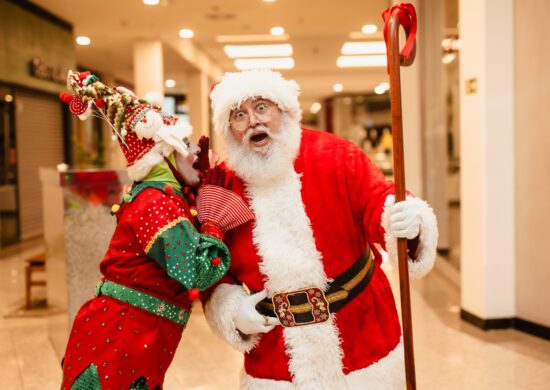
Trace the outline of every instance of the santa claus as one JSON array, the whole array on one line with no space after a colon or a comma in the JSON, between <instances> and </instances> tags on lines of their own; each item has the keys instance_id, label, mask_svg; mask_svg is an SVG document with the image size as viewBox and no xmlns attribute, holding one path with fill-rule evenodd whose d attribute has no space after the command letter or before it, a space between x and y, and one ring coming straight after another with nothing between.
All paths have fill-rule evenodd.
<instances>
[{"instance_id":1,"label":"santa claus","mask_svg":"<svg viewBox=\"0 0 550 390\"><path fill-rule=\"evenodd\" d=\"M211 92L215 130L224 134L228 148L227 166L240 178L233 189L244 196L255 215L256 219L229 232L225 239L233 260L228 274L204 295L206 319L215 332L245 354L241 389L402 389L404 385L403 355L400 326L392 292L381 266L380 247L387 251L390 259L397 259L397 238L408 238L409 268L412 275L422 276L432 268L436 253L437 225L432 209L422 200L412 197L395 205L392 184L358 147L350 142L325 132L308 130L300 127L299 87L295 82L283 79L278 72L256 70L236 73L227 73Z\"/></svg>"}]
</instances>

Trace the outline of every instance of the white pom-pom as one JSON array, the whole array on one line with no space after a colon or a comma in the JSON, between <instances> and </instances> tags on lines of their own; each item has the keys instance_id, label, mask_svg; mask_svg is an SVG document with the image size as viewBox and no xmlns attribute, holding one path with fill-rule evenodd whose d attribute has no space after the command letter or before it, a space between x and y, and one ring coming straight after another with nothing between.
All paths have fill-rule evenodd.
<instances>
[{"instance_id":1,"label":"white pom-pom","mask_svg":"<svg viewBox=\"0 0 550 390\"><path fill-rule=\"evenodd\" d=\"M148 139L152 138L163 125L163 120L161 115L157 112L153 110L149 110L145 115L142 120L137 123L134 127L134 130L140 140L144 138Z\"/></svg>"},{"instance_id":2,"label":"white pom-pom","mask_svg":"<svg viewBox=\"0 0 550 390\"><path fill-rule=\"evenodd\" d=\"M127 134L127 130L126 129L122 129L121 131L121 135L124 136L128 135Z\"/></svg>"},{"instance_id":3,"label":"white pom-pom","mask_svg":"<svg viewBox=\"0 0 550 390\"><path fill-rule=\"evenodd\" d=\"M118 136L115 134L113 134L111 138L113 142L116 142L118 140Z\"/></svg>"}]
</instances>

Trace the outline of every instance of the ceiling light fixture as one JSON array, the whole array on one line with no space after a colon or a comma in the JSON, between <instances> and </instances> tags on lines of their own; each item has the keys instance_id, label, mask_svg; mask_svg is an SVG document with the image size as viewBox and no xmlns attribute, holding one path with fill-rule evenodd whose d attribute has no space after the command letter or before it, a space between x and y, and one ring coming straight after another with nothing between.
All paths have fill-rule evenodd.
<instances>
[{"instance_id":1,"label":"ceiling light fixture","mask_svg":"<svg viewBox=\"0 0 550 390\"><path fill-rule=\"evenodd\" d=\"M289 35L285 34L278 36L274 36L270 34L243 34L239 35L222 35L216 36L216 42L221 43L230 43L253 42L263 42L282 41L286 41L289 39Z\"/></svg>"},{"instance_id":2,"label":"ceiling light fixture","mask_svg":"<svg viewBox=\"0 0 550 390\"><path fill-rule=\"evenodd\" d=\"M186 28L182 29L180 29L179 34L180 37L186 39L192 38L194 35L194 34L193 30Z\"/></svg>"},{"instance_id":3,"label":"ceiling light fixture","mask_svg":"<svg viewBox=\"0 0 550 390\"><path fill-rule=\"evenodd\" d=\"M224 46L224 51L229 58L241 58L264 57L287 57L292 56L293 53L292 44L276 44L274 45L228 45Z\"/></svg>"},{"instance_id":4,"label":"ceiling light fixture","mask_svg":"<svg viewBox=\"0 0 550 390\"><path fill-rule=\"evenodd\" d=\"M143 2L145 5L154 6L159 4L160 2L160 0L143 0Z\"/></svg>"},{"instance_id":5,"label":"ceiling light fixture","mask_svg":"<svg viewBox=\"0 0 550 390\"><path fill-rule=\"evenodd\" d=\"M333 91L338 93L343 91L343 85L341 83L337 83L333 85Z\"/></svg>"},{"instance_id":6,"label":"ceiling light fixture","mask_svg":"<svg viewBox=\"0 0 550 390\"><path fill-rule=\"evenodd\" d=\"M234 62L235 66L240 70L255 69L289 69L293 68L295 64L293 58L289 57L284 57L282 58L264 58L242 59L236 59Z\"/></svg>"},{"instance_id":7,"label":"ceiling light fixture","mask_svg":"<svg viewBox=\"0 0 550 390\"><path fill-rule=\"evenodd\" d=\"M363 26L362 27L361 31L365 34L372 34L377 32L377 26L373 24L367 24Z\"/></svg>"},{"instance_id":8,"label":"ceiling light fixture","mask_svg":"<svg viewBox=\"0 0 550 390\"><path fill-rule=\"evenodd\" d=\"M284 28L279 26L274 26L276 27L272 27L270 30L271 35L276 36L280 36L284 34L285 33L285 29Z\"/></svg>"},{"instance_id":9,"label":"ceiling light fixture","mask_svg":"<svg viewBox=\"0 0 550 390\"><path fill-rule=\"evenodd\" d=\"M387 65L387 59L385 55L372 55L370 56L342 56L338 57L337 62L337 66L341 68L354 67L382 67Z\"/></svg>"},{"instance_id":10,"label":"ceiling light fixture","mask_svg":"<svg viewBox=\"0 0 550 390\"><path fill-rule=\"evenodd\" d=\"M321 109L322 107L320 103L319 102L315 102L311 105L310 110L310 112L313 114L317 114Z\"/></svg>"},{"instance_id":11,"label":"ceiling light fixture","mask_svg":"<svg viewBox=\"0 0 550 390\"><path fill-rule=\"evenodd\" d=\"M168 88L172 88L176 86L176 81L172 79L169 79L165 80L165 87Z\"/></svg>"},{"instance_id":12,"label":"ceiling light fixture","mask_svg":"<svg viewBox=\"0 0 550 390\"><path fill-rule=\"evenodd\" d=\"M91 40L89 37L85 36L77 36L75 40L78 45L85 46L90 45L91 41Z\"/></svg>"},{"instance_id":13,"label":"ceiling light fixture","mask_svg":"<svg viewBox=\"0 0 550 390\"><path fill-rule=\"evenodd\" d=\"M373 41L371 42L345 42L340 50L343 55L357 55L380 54L386 54L386 46L384 41Z\"/></svg>"}]
</instances>

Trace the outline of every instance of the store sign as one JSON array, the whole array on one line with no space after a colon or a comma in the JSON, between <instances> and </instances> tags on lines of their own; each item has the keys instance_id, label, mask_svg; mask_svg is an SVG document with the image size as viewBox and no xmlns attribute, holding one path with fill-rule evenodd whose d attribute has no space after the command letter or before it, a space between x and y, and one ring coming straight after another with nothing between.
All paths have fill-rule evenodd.
<instances>
[{"instance_id":1,"label":"store sign","mask_svg":"<svg viewBox=\"0 0 550 390\"><path fill-rule=\"evenodd\" d=\"M56 65L48 64L44 62L38 58L33 58L30 63L30 74L34 77L42 80L49 81L61 84L66 84L66 80L68 69L63 67L62 65Z\"/></svg>"}]
</instances>

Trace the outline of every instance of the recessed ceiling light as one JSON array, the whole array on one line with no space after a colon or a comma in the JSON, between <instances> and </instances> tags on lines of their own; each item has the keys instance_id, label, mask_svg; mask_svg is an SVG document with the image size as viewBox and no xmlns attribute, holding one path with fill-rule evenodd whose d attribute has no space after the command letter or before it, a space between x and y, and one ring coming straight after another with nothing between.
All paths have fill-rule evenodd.
<instances>
[{"instance_id":1,"label":"recessed ceiling light","mask_svg":"<svg viewBox=\"0 0 550 390\"><path fill-rule=\"evenodd\" d=\"M172 88L176 86L176 81L172 79L169 79L165 80L165 87L170 88Z\"/></svg>"},{"instance_id":2,"label":"recessed ceiling light","mask_svg":"<svg viewBox=\"0 0 550 390\"><path fill-rule=\"evenodd\" d=\"M90 44L91 43L91 39L89 37L85 36L77 36L75 40L78 45L85 46Z\"/></svg>"},{"instance_id":3,"label":"recessed ceiling light","mask_svg":"<svg viewBox=\"0 0 550 390\"><path fill-rule=\"evenodd\" d=\"M153 5L158 5L160 2L160 0L143 0L143 3L146 5L155 6Z\"/></svg>"},{"instance_id":4,"label":"recessed ceiling light","mask_svg":"<svg viewBox=\"0 0 550 390\"><path fill-rule=\"evenodd\" d=\"M322 107L320 103L319 102L315 102L311 105L310 110L310 112L313 114L315 114L319 112Z\"/></svg>"},{"instance_id":5,"label":"recessed ceiling light","mask_svg":"<svg viewBox=\"0 0 550 390\"><path fill-rule=\"evenodd\" d=\"M285 34L278 36L274 36L270 34L242 34L238 35L222 35L216 36L216 42L221 43L228 43L251 42L260 42L281 41L285 41L289 39L289 35Z\"/></svg>"},{"instance_id":6,"label":"recessed ceiling light","mask_svg":"<svg viewBox=\"0 0 550 390\"><path fill-rule=\"evenodd\" d=\"M241 70L252 69L290 69L294 67L294 59L290 57L283 58L265 58L243 59L237 59L233 62L237 68Z\"/></svg>"},{"instance_id":7,"label":"recessed ceiling light","mask_svg":"<svg viewBox=\"0 0 550 390\"><path fill-rule=\"evenodd\" d=\"M385 93L386 92L386 88L382 85L377 85L379 86L376 86L374 90L376 94L380 95Z\"/></svg>"},{"instance_id":8,"label":"recessed ceiling light","mask_svg":"<svg viewBox=\"0 0 550 390\"><path fill-rule=\"evenodd\" d=\"M277 1L275 0L263 0L263 2L270 3Z\"/></svg>"},{"instance_id":9,"label":"recessed ceiling light","mask_svg":"<svg viewBox=\"0 0 550 390\"><path fill-rule=\"evenodd\" d=\"M373 24L367 24L363 26L362 27L362 32L365 34L372 34L376 32L377 30L377 26Z\"/></svg>"},{"instance_id":10,"label":"recessed ceiling light","mask_svg":"<svg viewBox=\"0 0 550 390\"><path fill-rule=\"evenodd\" d=\"M343 55L378 54L382 54L386 53L386 46L384 41L374 41L370 42L345 42L342 47L341 52Z\"/></svg>"},{"instance_id":11,"label":"recessed ceiling light","mask_svg":"<svg viewBox=\"0 0 550 390\"><path fill-rule=\"evenodd\" d=\"M270 30L271 35L278 36L280 36L284 34L285 33L285 29L284 28L279 26L274 26L276 27L272 27Z\"/></svg>"},{"instance_id":12,"label":"recessed ceiling light","mask_svg":"<svg viewBox=\"0 0 550 390\"><path fill-rule=\"evenodd\" d=\"M228 45L224 46L224 50L228 57L233 58L264 57L288 57L292 55L293 51L291 44L275 44L273 45Z\"/></svg>"},{"instance_id":13,"label":"recessed ceiling light","mask_svg":"<svg viewBox=\"0 0 550 390\"><path fill-rule=\"evenodd\" d=\"M371 55L369 56L342 56L338 57L337 62L337 66L342 68L351 67L382 67L387 65L387 59L385 55Z\"/></svg>"},{"instance_id":14,"label":"recessed ceiling light","mask_svg":"<svg viewBox=\"0 0 550 390\"><path fill-rule=\"evenodd\" d=\"M193 37L194 35L194 34L193 30L186 28L179 30L179 35L181 38L188 39Z\"/></svg>"},{"instance_id":15,"label":"recessed ceiling light","mask_svg":"<svg viewBox=\"0 0 550 390\"><path fill-rule=\"evenodd\" d=\"M333 85L333 91L339 93L337 92L342 92L343 90L343 85L341 83L337 83Z\"/></svg>"}]
</instances>

